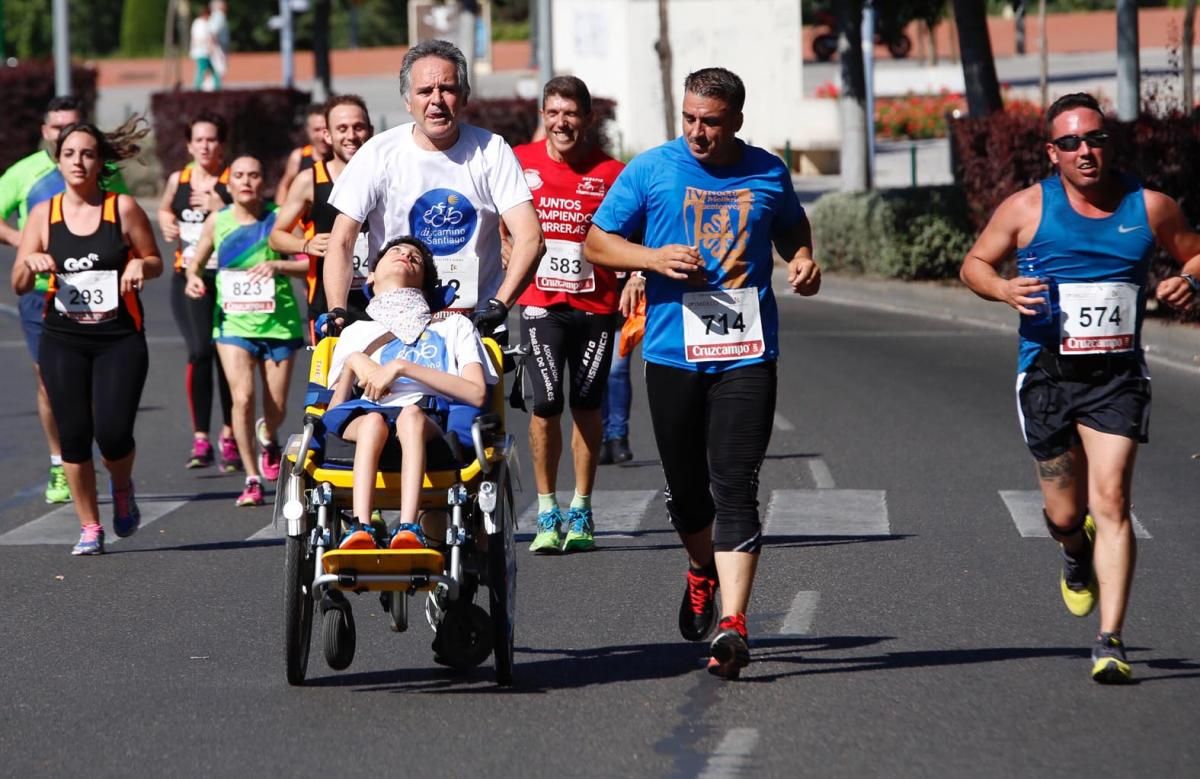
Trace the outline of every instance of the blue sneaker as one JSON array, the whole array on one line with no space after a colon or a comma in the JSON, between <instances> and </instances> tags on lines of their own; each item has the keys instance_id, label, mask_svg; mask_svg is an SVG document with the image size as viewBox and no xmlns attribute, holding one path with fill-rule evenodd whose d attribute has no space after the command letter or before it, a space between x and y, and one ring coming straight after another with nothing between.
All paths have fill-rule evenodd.
<instances>
[{"instance_id":1,"label":"blue sneaker","mask_svg":"<svg viewBox=\"0 0 1200 779\"><path fill-rule=\"evenodd\" d=\"M426 539L420 525L415 523L403 523L398 525L392 533L389 544L389 549L420 549L426 547Z\"/></svg>"},{"instance_id":2,"label":"blue sneaker","mask_svg":"<svg viewBox=\"0 0 1200 779\"><path fill-rule=\"evenodd\" d=\"M568 510L567 518L568 530L563 548L563 552L584 551L590 550L595 547L593 514L590 508L579 508L573 507Z\"/></svg>"},{"instance_id":3,"label":"blue sneaker","mask_svg":"<svg viewBox=\"0 0 1200 779\"><path fill-rule=\"evenodd\" d=\"M71 554L76 556L95 555L103 554L104 548L104 532L102 526L98 524L90 524L82 527L79 541L73 548Z\"/></svg>"},{"instance_id":4,"label":"blue sneaker","mask_svg":"<svg viewBox=\"0 0 1200 779\"><path fill-rule=\"evenodd\" d=\"M134 489L132 482L127 488L121 489L116 488L110 483L110 487L114 509L113 524L116 535L122 538L130 536L138 530L140 525L140 512L135 500Z\"/></svg>"},{"instance_id":5,"label":"blue sneaker","mask_svg":"<svg viewBox=\"0 0 1200 779\"><path fill-rule=\"evenodd\" d=\"M538 531L530 547L531 552L542 554L556 554L561 551L562 539L561 528L565 521L561 509L556 506L551 509L537 514Z\"/></svg>"}]
</instances>

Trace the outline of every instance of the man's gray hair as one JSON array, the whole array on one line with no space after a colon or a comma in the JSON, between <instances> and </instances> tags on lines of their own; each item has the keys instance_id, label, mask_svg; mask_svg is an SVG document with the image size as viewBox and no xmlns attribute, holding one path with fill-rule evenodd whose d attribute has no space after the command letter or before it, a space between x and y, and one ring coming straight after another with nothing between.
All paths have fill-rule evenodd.
<instances>
[{"instance_id":1,"label":"man's gray hair","mask_svg":"<svg viewBox=\"0 0 1200 779\"><path fill-rule=\"evenodd\" d=\"M457 46L445 40L431 39L419 43L408 50L403 58L399 77L401 95L407 99L410 97L410 76L413 65L420 59L431 56L438 57L455 65L458 84L464 101L470 96L470 84L466 58Z\"/></svg>"},{"instance_id":2,"label":"man's gray hair","mask_svg":"<svg viewBox=\"0 0 1200 779\"><path fill-rule=\"evenodd\" d=\"M733 112L742 112L745 99L745 88L741 79L734 72L718 67L709 67L692 72L685 78L684 87L686 92L702 97L722 100Z\"/></svg>"}]
</instances>

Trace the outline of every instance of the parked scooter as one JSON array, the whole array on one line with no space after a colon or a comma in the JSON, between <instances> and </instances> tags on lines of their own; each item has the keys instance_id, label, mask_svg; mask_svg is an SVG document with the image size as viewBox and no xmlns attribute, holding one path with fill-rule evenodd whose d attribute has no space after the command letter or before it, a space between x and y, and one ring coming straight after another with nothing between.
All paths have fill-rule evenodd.
<instances>
[{"instance_id":1,"label":"parked scooter","mask_svg":"<svg viewBox=\"0 0 1200 779\"><path fill-rule=\"evenodd\" d=\"M828 62L837 51L838 41L838 28L836 16L828 11L816 11L815 16L816 26L827 28L826 32L819 33L812 42L813 55L821 62ZM885 26L881 21L877 26L874 38L875 43L885 45L894 59L905 59L912 50L912 41L900 27Z\"/></svg>"}]
</instances>

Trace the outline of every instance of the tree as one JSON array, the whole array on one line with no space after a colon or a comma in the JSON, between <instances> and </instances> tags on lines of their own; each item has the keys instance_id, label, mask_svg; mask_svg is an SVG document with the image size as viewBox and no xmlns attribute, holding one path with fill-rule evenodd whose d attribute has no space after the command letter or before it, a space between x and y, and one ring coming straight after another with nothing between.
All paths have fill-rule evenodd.
<instances>
[{"instance_id":1,"label":"tree","mask_svg":"<svg viewBox=\"0 0 1200 779\"><path fill-rule=\"evenodd\" d=\"M669 37L669 31L668 0L658 0L659 38L654 44L659 60L660 76L663 95L665 137L669 140L675 137L675 120L676 110L673 87L673 60Z\"/></svg>"},{"instance_id":2,"label":"tree","mask_svg":"<svg viewBox=\"0 0 1200 779\"><path fill-rule=\"evenodd\" d=\"M839 31L838 52L841 80L839 108L842 139L840 164L843 191L863 191L871 188L870 167L867 158L867 132L874 132L873 119L867 117L865 102L866 89L861 40L862 16L861 0L848 0L837 5L837 14Z\"/></svg>"},{"instance_id":3,"label":"tree","mask_svg":"<svg viewBox=\"0 0 1200 779\"><path fill-rule=\"evenodd\" d=\"M125 0L121 17L121 52L127 56L145 56L161 54L163 35L166 18L166 4L161 0ZM86 14L76 12L81 16Z\"/></svg>"},{"instance_id":4,"label":"tree","mask_svg":"<svg viewBox=\"0 0 1200 779\"><path fill-rule=\"evenodd\" d=\"M986 0L954 0L954 10L959 39L969 113L973 116L980 117L1002 110L1003 106L987 25Z\"/></svg>"},{"instance_id":5,"label":"tree","mask_svg":"<svg viewBox=\"0 0 1200 779\"><path fill-rule=\"evenodd\" d=\"M1197 0L1187 0L1183 24L1181 40L1183 80L1182 99L1185 112L1190 113L1194 110L1195 105L1194 74L1194 63L1193 48L1195 37L1195 20Z\"/></svg>"}]
</instances>

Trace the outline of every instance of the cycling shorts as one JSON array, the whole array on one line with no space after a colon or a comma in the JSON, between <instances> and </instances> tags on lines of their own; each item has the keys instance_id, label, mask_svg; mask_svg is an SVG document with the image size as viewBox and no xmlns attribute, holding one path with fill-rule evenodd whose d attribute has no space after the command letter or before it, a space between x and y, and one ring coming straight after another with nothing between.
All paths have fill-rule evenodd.
<instances>
[{"instance_id":1,"label":"cycling shorts","mask_svg":"<svg viewBox=\"0 0 1200 779\"><path fill-rule=\"evenodd\" d=\"M596 314L579 310L566 305L548 307L522 306L521 315L523 343L529 347L530 353L524 364L532 385L533 405L532 414L545 418L562 414L564 404L562 392L565 372L569 369L569 399L571 409L592 410L601 407L615 344L616 313Z\"/></svg>"}]
</instances>

